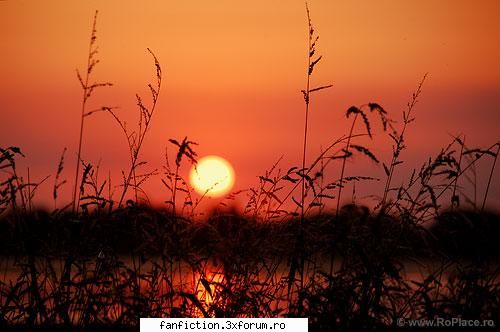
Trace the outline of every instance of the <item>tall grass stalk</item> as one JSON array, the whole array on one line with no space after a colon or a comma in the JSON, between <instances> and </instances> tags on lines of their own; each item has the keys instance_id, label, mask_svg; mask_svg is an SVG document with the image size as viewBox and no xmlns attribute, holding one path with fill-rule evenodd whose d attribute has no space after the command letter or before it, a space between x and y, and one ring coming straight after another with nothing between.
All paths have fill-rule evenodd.
<instances>
[{"instance_id":1,"label":"tall grass stalk","mask_svg":"<svg viewBox=\"0 0 500 332\"><path fill-rule=\"evenodd\" d=\"M356 122L360 113L356 113L352 122L352 123L347 139L345 150L346 155L342 162L341 172L338 191L336 209L336 216L338 219L338 215L340 210L340 205L341 197L343 186L344 175L346 164L348 158L351 141Z\"/></svg>"},{"instance_id":2,"label":"tall grass stalk","mask_svg":"<svg viewBox=\"0 0 500 332\"><path fill-rule=\"evenodd\" d=\"M305 184L306 176L305 178L306 167L307 149L308 127L309 109L310 107L311 93L332 87L332 85L319 86L311 89L311 78L315 67L323 57L318 55L315 59L316 45L319 39L319 35L316 34L313 26L308 5L306 1L306 9L308 25L308 57L306 81L306 89L301 91L303 95L305 104L304 117L304 130L302 152L302 164L301 172L302 176L301 185L301 222L304 218L304 208L306 192L305 189Z\"/></svg>"},{"instance_id":3,"label":"tall grass stalk","mask_svg":"<svg viewBox=\"0 0 500 332\"><path fill-rule=\"evenodd\" d=\"M463 149L464 151L466 138L465 135L463 138L457 137L455 139L460 145L460 153L457 168L457 172L456 176L454 180L453 190L451 200L451 207L452 209L457 208L459 208L460 204L460 199L458 195L457 194L457 189L460 171L461 171L463 154Z\"/></svg>"},{"instance_id":4,"label":"tall grass stalk","mask_svg":"<svg viewBox=\"0 0 500 332\"><path fill-rule=\"evenodd\" d=\"M310 99L309 97L310 93L310 81L312 72L311 67L311 62L314 52L311 50L313 41L312 41L314 30L312 26L309 9L306 2L306 7L308 23L308 62L307 69L306 88L304 93L303 91L305 104L304 123L303 148L302 151L302 172L305 172L307 145L308 120ZM305 177L303 177L301 187L301 222L303 222L304 216L305 187Z\"/></svg>"},{"instance_id":5,"label":"tall grass stalk","mask_svg":"<svg viewBox=\"0 0 500 332\"><path fill-rule=\"evenodd\" d=\"M83 94L82 98L81 109L80 126L78 148L76 163L72 208L73 215L77 213L79 204L80 196L78 190L79 175L80 169L80 164L82 160L82 147L83 143L84 121L87 116L93 113L93 111L87 113L87 103L95 89L106 86L112 86L112 83L107 82L103 83L90 83L92 73L94 68L99 62L99 61L96 57L98 53L98 48L96 44L97 34L96 26L97 22L98 11L96 9L95 13L92 28L88 51L86 72L83 79L78 69L77 72L77 77L81 85Z\"/></svg>"},{"instance_id":6,"label":"tall grass stalk","mask_svg":"<svg viewBox=\"0 0 500 332\"><path fill-rule=\"evenodd\" d=\"M155 54L148 47L147 50L153 58L156 71L156 83L154 88L152 84L148 84L151 93L152 103L151 107L149 108L144 104L141 97L137 94L136 95L137 104L139 111L139 118L137 131L129 132L124 121L123 121L114 113L112 109L108 108L107 111L110 112L119 125L125 135L127 140L131 165L127 175L124 175L123 184L123 189L118 204L120 208L126 195L129 187L133 184L136 202L137 203L139 186L143 181L151 176L151 173L147 173L139 177L136 173L138 167L145 164L145 162L140 162L139 158L141 149L146 135L149 130L152 118L155 112L161 87L162 79L162 70L159 62Z\"/></svg>"},{"instance_id":7,"label":"tall grass stalk","mask_svg":"<svg viewBox=\"0 0 500 332\"><path fill-rule=\"evenodd\" d=\"M175 163L176 167L174 173L171 172L167 154L166 152L167 172L167 177L170 181L170 185L163 180L163 182L166 186L171 192L171 201L168 202L172 205L172 211L175 217L176 213L177 201L177 194L179 190L184 191L190 197L190 190L185 188L179 188L178 183L180 179L185 185L185 181L180 177L179 172L181 165L181 163L184 156L189 160L192 165L196 165L197 161L196 161L197 153L193 150L192 145L198 145L196 142L190 141L186 137L180 142L174 139L169 139L169 142L177 147L178 149L176 156ZM189 198L189 205L192 205L193 203L191 198ZM194 214L194 210L192 210L192 214Z\"/></svg>"},{"instance_id":8,"label":"tall grass stalk","mask_svg":"<svg viewBox=\"0 0 500 332\"><path fill-rule=\"evenodd\" d=\"M54 206L54 210L57 210L57 205L58 191L60 187L66 183L66 180L64 180L60 181L60 177L63 171L64 167L64 156L67 149L65 146L61 155L58 165L54 182L53 189L52 193L53 193Z\"/></svg>"},{"instance_id":9,"label":"tall grass stalk","mask_svg":"<svg viewBox=\"0 0 500 332\"><path fill-rule=\"evenodd\" d=\"M489 190L493 176L497 159L500 152L500 142L497 142L496 147L497 145L497 149L495 155L494 153L494 158L493 162L488 179L487 185L483 201L481 211L485 211L484 210L487 200Z\"/></svg>"},{"instance_id":10,"label":"tall grass stalk","mask_svg":"<svg viewBox=\"0 0 500 332\"><path fill-rule=\"evenodd\" d=\"M308 129L309 110L311 93L332 87L332 85L321 86L316 88L311 88L311 78L315 67L323 57L318 55L315 59L316 45L320 35L315 34L314 28L312 22L308 5L306 1L306 7L308 30L308 56L306 82L306 89L301 91L303 95L305 104L304 117L304 130L302 152L302 161L300 173L301 178L300 217L300 225L299 237L297 241L296 251L299 257L294 254L290 268L289 283L292 283L295 278L296 269L299 269L300 278L299 301L298 313L302 312L302 291L304 287L304 263L305 263L303 255L304 238L303 229L305 207L306 189L306 164ZM289 284L289 293L291 289L291 284Z\"/></svg>"},{"instance_id":11,"label":"tall grass stalk","mask_svg":"<svg viewBox=\"0 0 500 332\"><path fill-rule=\"evenodd\" d=\"M383 209L385 206L394 173L396 166L400 164L399 158L402 151L406 148L405 141L405 134L407 127L414 119L412 116L412 112L417 104L419 96L420 96L422 87L427 77L427 72L421 81L418 86L417 90L412 94L412 98L408 105L407 110L403 112L403 126L400 132L398 133L394 130L390 136L394 142L393 149L393 154L391 162L388 168L384 163L384 168L386 172L387 177L382 199L380 205Z\"/></svg>"},{"instance_id":12,"label":"tall grass stalk","mask_svg":"<svg viewBox=\"0 0 500 332\"><path fill-rule=\"evenodd\" d=\"M383 131L386 132L389 126L392 128L392 121L387 117L387 113L381 105L371 102L358 107L352 106L346 111L346 118L348 118L354 114L354 118L351 125L349 133L346 140L345 147L342 151L344 153L340 157L342 160L340 178L338 182L338 189L336 209L336 218L339 215L342 192L346 178L345 176L345 172L347 161L353 155L351 148L359 152L378 164L379 162L376 156L366 147L352 144L352 139L357 135L354 135L354 130L357 123L358 117L362 118L366 131L366 135L371 139L373 139L370 122L367 113L363 110L367 107L369 108L370 114L375 113L380 119L383 127ZM353 177L358 180L365 179L363 180L373 179L368 177ZM355 194L355 181L353 184L353 199Z\"/></svg>"}]
</instances>

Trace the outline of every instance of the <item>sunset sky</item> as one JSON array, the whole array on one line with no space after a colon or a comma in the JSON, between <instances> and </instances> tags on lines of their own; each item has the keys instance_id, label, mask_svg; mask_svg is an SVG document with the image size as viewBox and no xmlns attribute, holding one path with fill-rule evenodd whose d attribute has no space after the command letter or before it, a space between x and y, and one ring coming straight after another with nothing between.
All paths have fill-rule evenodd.
<instances>
[{"instance_id":1,"label":"sunset sky","mask_svg":"<svg viewBox=\"0 0 500 332\"><path fill-rule=\"evenodd\" d=\"M98 9L97 36L100 62L94 72L94 80L114 82L114 86L100 90L92 99L90 108L105 105L121 107L117 112L132 125L136 117L135 92L140 93L149 102L147 84L154 81L154 66L146 48L154 50L163 67L164 79L157 110L142 155L149 169L162 168L168 139L188 138L199 143L196 149L199 155L220 155L232 164L236 175L234 191L256 184L257 178L283 154L282 169L300 164L304 114L302 90L305 86L307 62L307 22L304 0L212 1L36 1L0 0L0 28L2 32L0 71L0 146L18 145L27 156L20 166L21 173L29 166L33 180L52 174L43 192L50 193L59 157L64 147L68 148L63 176L69 182L61 189L68 198L71 193L79 131L81 91L74 69L84 70L94 10ZM500 139L500 1L422 0L351 1L311 0L309 4L314 25L320 36L318 51L323 57L312 77L313 86L333 84L332 88L313 95L310 116L309 159L318 154L320 148L349 131L345 112L351 105L378 102L397 120L425 72L430 74L415 112L416 120L408 129L408 148L402 157L413 167L417 167L449 142L451 135L466 134L468 145L490 146ZM118 185L121 170L128 169L126 140L110 115L93 114L85 123L83 159L100 164L105 175L110 169ZM166 196L159 178L152 178L146 187L153 202L165 201ZM388 160L391 147L388 140L381 140L371 147L384 160ZM496 168L489 203L500 199L500 167ZM383 178L383 169L363 160L363 171ZM489 175L483 172L480 180L484 183ZM396 182L400 182L406 173L400 173ZM485 170L492 165L487 160Z\"/></svg>"}]
</instances>

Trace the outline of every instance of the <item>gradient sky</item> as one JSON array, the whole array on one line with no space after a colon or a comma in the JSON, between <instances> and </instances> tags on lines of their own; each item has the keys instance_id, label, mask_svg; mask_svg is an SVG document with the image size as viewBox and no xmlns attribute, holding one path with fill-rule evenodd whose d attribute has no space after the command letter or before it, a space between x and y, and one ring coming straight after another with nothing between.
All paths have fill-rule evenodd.
<instances>
[{"instance_id":1,"label":"gradient sky","mask_svg":"<svg viewBox=\"0 0 500 332\"><path fill-rule=\"evenodd\" d=\"M119 113L132 124L136 115L135 92L148 96L147 83L153 82L154 70L146 48L151 48L159 58L165 73L158 109L142 155L151 168L162 168L165 145L169 138L181 139L185 136L199 143L198 155L217 154L231 161L236 173L236 190L256 184L257 177L283 154L282 169L300 164L304 110L301 90L305 85L307 58L307 24L304 1L96 1L34 1L8 0L0 2L0 28L2 32L0 71L0 146L19 145L27 156L21 167L29 166L33 179L55 173L59 156L64 147L68 148L64 178L71 182L62 188L66 195L70 193L78 139L81 92L75 73L76 67L83 71L94 10L99 9L97 29L100 63L95 70L95 79L113 82L116 86L97 92L90 106L112 105L120 107ZM397 120L423 74L430 73L415 114L417 119L409 128L408 149L402 157L415 167L449 141L451 135L466 134L469 145L491 145L499 139L500 108L500 1L421 0L417 1L348 1L310 0L313 23L320 35L318 51L324 58L316 69L312 81L313 86L333 83L333 88L313 96L310 117L310 158L318 153L320 147L347 132L348 123L343 114L349 106L377 101ZM86 121L83 157L95 163L100 160L103 171L111 170L118 182L120 170L128 167L126 144L120 130L107 114L95 114ZM167 198L157 177L146 187L153 201L159 202ZM500 199L500 172L496 169L491 201ZM360 169L375 176L383 176L383 170L365 162ZM386 143L373 146L373 150L386 160L391 147ZM53 176L44 190L50 193Z\"/></svg>"}]
</instances>

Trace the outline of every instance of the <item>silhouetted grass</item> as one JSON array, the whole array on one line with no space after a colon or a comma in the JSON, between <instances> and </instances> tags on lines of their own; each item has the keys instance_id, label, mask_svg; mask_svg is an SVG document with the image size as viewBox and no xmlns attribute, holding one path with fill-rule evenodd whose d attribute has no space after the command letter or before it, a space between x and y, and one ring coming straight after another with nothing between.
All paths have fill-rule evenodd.
<instances>
[{"instance_id":1,"label":"silhouetted grass","mask_svg":"<svg viewBox=\"0 0 500 332\"><path fill-rule=\"evenodd\" d=\"M83 90L81 125L73 199L67 206L60 206L58 191L63 184L65 149L57 165L52 193L55 208L51 211L32 208L36 190L47 178L34 182L19 172L16 161L24 156L19 147L0 148L0 295L0 329L136 329L139 317L308 317L312 329L328 331L335 329L370 329L396 326L398 319L431 319L435 318L496 319L500 316L498 245L500 216L485 209L500 146L498 142L486 148L466 147L465 138L456 137L436 155L413 170L401 185L394 186L394 177L407 147L405 137L426 77L422 80L403 114L402 127L397 129L397 121L378 103L350 107L345 114L352 121L347 133L331 141L312 162L306 163L310 94L327 88L331 85L310 88L311 74L322 57L315 54L317 39L307 7L308 28L307 85L304 91L305 117L301 164L282 171L279 158L262 176L254 188L229 195L210 215L201 218L197 208L206 195L195 196L190 185L181 175L182 167L196 165L196 143L187 139L167 141L175 147L173 165L166 148L164 172L161 176L156 170L139 173L139 168L147 163L139 158L142 144L151 127L163 77L160 62L153 53L156 83L150 84L151 102L150 107L136 94L139 115L136 129L129 129L112 106L87 111L87 102L95 88L111 84L90 83L90 75L96 64L96 13L91 36L85 80L78 74ZM84 118L96 112L110 113L125 135L131 164L122 174L122 184L113 187L110 175L102 182L99 164L93 165L82 157ZM356 204L354 196L355 185L380 180L377 174L348 174L347 164L357 153L379 165L386 178L382 196L373 195L375 207ZM144 182L156 180L160 176L168 197L164 208L152 208L142 187ZM471 199L461 183L468 180L475 188L479 177L475 167L488 158L491 163L485 195L479 199L476 188ZM377 130L373 117L381 124L380 135L392 141L392 160L386 164L369 147ZM247 193L247 201L241 214L224 205ZM351 203L342 203L348 185L354 190ZM112 197L116 187L121 190L119 200ZM362 119L361 134L356 131Z\"/></svg>"},{"instance_id":2,"label":"silhouetted grass","mask_svg":"<svg viewBox=\"0 0 500 332\"><path fill-rule=\"evenodd\" d=\"M390 325L399 317L432 317L429 306L446 311L447 316L460 315L464 308L459 294L462 287L478 287L478 294L487 310L478 309L472 317L484 319L498 312L498 273L496 260L499 248L493 235L487 242L480 234L492 234L500 219L499 215L468 212L451 212L428 231L382 214L372 214L367 207L346 206L338 215L323 215L306 218L302 228L299 219L288 222L262 222L231 213L213 215L204 222L193 222L176 217L170 213L139 206L130 206L105 216L74 221L72 215L55 215L45 211L37 211L24 216L6 215L0 222L2 229L1 265L0 299L2 318L6 324L87 326L92 324L135 325L139 316L269 317L293 315L298 309L298 297L287 295L289 257L293 257L295 240L301 231L304 235L304 257L306 264L315 264L304 277L302 314L310 318L312 324L328 329L333 326L355 328ZM329 254L335 246L337 261L333 273L329 273ZM469 233L467 250L456 252L456 244L463 245ZM455 243L448 243L451 239L448 234L458 233ZM412 266L420 267L427 272L413 273ZM439 291L435 274L440 270ZM457 218L468 218L462 223L454 224ZM464 279L475 270L473 280ZM476 228L463 230L471 225L466 222L473 222ZM40 308L31 313L34 304Z\"/></svg>"}]
</instances>

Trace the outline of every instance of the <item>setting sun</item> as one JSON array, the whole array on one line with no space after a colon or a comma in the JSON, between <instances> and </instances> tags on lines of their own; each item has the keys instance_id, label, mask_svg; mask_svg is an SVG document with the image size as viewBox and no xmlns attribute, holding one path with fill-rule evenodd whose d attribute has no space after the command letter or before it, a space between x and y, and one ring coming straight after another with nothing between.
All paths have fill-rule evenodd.
<instances>
[{"instance_id":1,"label":"setting sun","mask_svg":"<svg viewBox=\"0 0 500 332\"><path fill-rule=\"evenodd\" d=\"M222 158L217 156L208 156L199 160L196 166L193 166L190 173L190 183L199 194L215 197L221 196L230 191L234 183L234 172L232 167L229 162Z\"/></svg>"}]
</instances>

